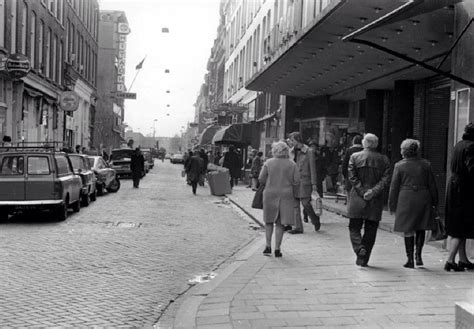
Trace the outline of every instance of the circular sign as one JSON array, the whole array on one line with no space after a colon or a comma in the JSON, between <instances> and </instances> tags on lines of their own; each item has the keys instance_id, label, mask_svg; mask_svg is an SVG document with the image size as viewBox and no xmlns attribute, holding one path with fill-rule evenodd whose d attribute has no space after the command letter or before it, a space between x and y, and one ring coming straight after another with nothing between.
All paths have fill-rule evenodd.
<instances>
[{"instance_id":1,"label":"circular sign","mask_svg":"<svg viewBox=\"0 0 474 329\"><path fill-rule=\"evenodd\" d=\"M5 63L5 68L9 76L15 79L21 78L27 75L31 69L30 61L27 57L21 54L11 54L7 59Z\"/></svg>"},{"instance_id":2,"label":"circular sign","mask_svg":"<svg viewBox=\"0 0 474 329\"><path fill-rule=\"evenodd\" d=\"M66 91L61 94L59 104L61 108L65 111L76 111L79 105L79 97L75 92L71 91Z\"/></svg>"}]
</instances>

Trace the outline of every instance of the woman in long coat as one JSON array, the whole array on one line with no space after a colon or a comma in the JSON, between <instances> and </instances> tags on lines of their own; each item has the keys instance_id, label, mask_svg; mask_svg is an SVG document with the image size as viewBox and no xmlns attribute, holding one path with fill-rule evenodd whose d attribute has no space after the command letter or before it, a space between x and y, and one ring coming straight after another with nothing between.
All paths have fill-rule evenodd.
<instances>
[{"instance_id":1,"label":"woman in long coat","mask_svg":"<svg viewBox=\"0 0 474 329\"><path fill-rule=\"evenodd\" d=\"M192 187L192 191L194 195L196 195L197 187L199 181L201 176L204 172L204 161L200 156L199 152L194 153L194 154L190 152L191 157L187 160L186 166L185 168L187 175L187 179L190 183Z\"/></svg>"},{"instance_id":2,"label":"woman in long coat","mask_svg":"<svg viewBox=\"0 0 474 329\"><path fill-rule=\"evenodd\" d=\"M446 215L447 233L451 240L450 254L445 265L445 270L464 271L464 269L474 269L474 264L469 261L466 252L466 239L474 239L474 123L469 123L465 128L465 132L461 140L456 145L454 149L451 164L451 169L452 175L448 183L446 205ZM459 253L459 261L456 265L455 258L457 253Z\"/></svg>"},{"instance_id":3,"label":"woman in long coat","mask_svg":"<svg viewBox=\"0 0 474 329\"><path fill-rule=\"evenodd\" d=\"M259 177L259 183L265 185L263 196L263 217L265 222L266 236L266 247L264 251L264 255L271 255L271 242L274 224L276 228L275 237L275 257L281 257L282 254L280 249L284 231L283 225L294 225L295 208L297 207L297 201L294 194L295 189L299 186L299 174L295 163L289 159L289 147L285 142L281 141L272 145L272 153L273 157L265 162Z\"/></svg>"},{"instance_id":4,"label":"woman in long coat","mask_svg":"<svg viewBox=\"0 0 474 329\"><path fill-rule=\"evenodd\" d=\"M426 160L419 157L420 144L419 140L407 139L401 143L401 154L403 159L395 164L394 170L391 183L389 197L389 203L390 211L395 213L395 220L394 231L404 233L405 248L407 257L407 261L404 267L409 268L414 268L415 231L416 233L416 266L423 266L421 254L425 238L425 230L432 230L434 223L432 217L433 207L438 206L438 193L434 177L430 163Z\"/></svg>"}]
</instances>

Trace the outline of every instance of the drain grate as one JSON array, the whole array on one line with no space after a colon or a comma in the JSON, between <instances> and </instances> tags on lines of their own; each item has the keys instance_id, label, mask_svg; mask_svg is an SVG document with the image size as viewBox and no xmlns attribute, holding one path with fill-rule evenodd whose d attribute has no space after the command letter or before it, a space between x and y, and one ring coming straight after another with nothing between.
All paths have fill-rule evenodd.
<instances>
[{"instance_id":1,"label":"drain grate","mask_svg":"<svg viewBox=\"0 0 474 329\"><path fill-rule=\"evenodd\" d=\"M128 222L107 222L106 225L106 227L110 227L125 228L129 229L134 228L138 228L143 226L143 224L142 223Z\"/></svg>"}]
</instances>

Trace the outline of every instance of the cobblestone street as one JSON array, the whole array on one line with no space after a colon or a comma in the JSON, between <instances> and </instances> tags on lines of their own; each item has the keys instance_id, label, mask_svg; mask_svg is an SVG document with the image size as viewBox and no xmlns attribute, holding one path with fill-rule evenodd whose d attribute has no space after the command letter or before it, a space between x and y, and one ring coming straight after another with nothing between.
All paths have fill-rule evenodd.
<instances>
[{"instance_id":1,"label":"cobblestone street","mask_svg":"<svg viewBox=\"0 0 474 329\"><path fill-rule=\"evenodd\" d=\"M166 306L189 288L188 281L195 276L209 273L241 248L253 240L258 233L229 205L223 204L221 198L210 196L208 188L198 188L198 195L193 197L190 187L185 184L180 174L182 166L159 162L142 181L139 190L132 189L132 180L122 180L122 187L118 193L105 195L76 214L71 214L65 222L58 223L36 218L14 219L0 226L0 256L2 260L0 268L0 327L44 327L59 326L83 327L87 326L140 327L154 324Z\"/></svg>"}]
</instances>

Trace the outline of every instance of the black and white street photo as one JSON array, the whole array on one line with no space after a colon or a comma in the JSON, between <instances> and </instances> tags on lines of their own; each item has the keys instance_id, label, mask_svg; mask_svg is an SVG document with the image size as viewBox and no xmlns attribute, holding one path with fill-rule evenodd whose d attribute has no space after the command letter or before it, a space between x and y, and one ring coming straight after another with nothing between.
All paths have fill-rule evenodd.
<instances>
[{"instance_id":1,"label":"black and white street photo","mask_svg":"<svg viewBox=\"0 0 474 329\"><path fill-rule=\"evenodd\" d=\"M323 328L441 328L474 329L474 0L0 0L0 328L302 329Z\"/></svg>"}]
</instances>

